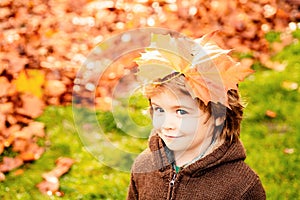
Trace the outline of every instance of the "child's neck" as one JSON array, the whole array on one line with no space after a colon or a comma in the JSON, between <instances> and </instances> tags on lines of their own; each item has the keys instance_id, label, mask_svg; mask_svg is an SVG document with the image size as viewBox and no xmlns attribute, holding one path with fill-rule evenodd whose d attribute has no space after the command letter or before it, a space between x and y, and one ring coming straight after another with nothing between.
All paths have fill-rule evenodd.
<instances>
[{"instance_id":1,"label":"child's neck","mask_svg":"<svg viewBox=\"0 0 300 200\"><path fill-rule=\"evenodd\" d=\"M220 145L221 141L219 140L218 140L213 143L210 142L212 142L212 138L210 137L203 141L203 142L198 149L189 150L177 152L174 152L175 159L176 163L176 166L183 167L187 166L190 164L191 164L201 158L202 158L210 153Z\"/></svg>"}]
</instances>

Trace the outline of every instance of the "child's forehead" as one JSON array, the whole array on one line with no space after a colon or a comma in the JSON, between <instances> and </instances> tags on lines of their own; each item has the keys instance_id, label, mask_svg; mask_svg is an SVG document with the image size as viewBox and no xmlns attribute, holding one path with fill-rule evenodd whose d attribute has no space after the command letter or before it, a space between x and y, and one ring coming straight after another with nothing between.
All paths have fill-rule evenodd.
<instances>
[{"instance_id":1,"label":"child's forehead","mask_svg":"<svg viewBox=\"0 0 300 200\"><path fill-rule=\"evenodd\" d=\"M189 95L182 93L181 91L168 88L164 88L164 89L157 93L153 94L153 95L150 99L153 104L159 104L157 105L164 104L172 106L182 106L193 107L197 108L198 106L197 101L194 99Z\"/></svg>"}]
</instances>

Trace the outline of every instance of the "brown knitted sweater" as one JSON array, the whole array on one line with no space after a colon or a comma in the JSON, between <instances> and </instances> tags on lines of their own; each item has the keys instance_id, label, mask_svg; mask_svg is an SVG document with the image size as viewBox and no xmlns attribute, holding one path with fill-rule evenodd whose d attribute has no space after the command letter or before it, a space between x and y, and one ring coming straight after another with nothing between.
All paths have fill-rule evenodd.
<instances>
[{"instance_id":1,"label":"brown knitted sweater","mask_svg":"<svg viewBox=\"0 0 300 200\"><path fill-rule=\"evenodd\" d=\"M231 144L226 141L211 153L194 163L183 169L177 175L174 171L171 164L173 161L172 154L165 146L159 136L155 135L151 137L149 144L149 149L143 152L136 160L132 168L131 179L127 199L130 200L167 200L171 199L182 200L214 200L255 199L259 200L266 199L265 192L259 178L256 173L249 168L243 161L246 157L243 145L240 141L235 142Z\"/></svg>"}]
</instances>

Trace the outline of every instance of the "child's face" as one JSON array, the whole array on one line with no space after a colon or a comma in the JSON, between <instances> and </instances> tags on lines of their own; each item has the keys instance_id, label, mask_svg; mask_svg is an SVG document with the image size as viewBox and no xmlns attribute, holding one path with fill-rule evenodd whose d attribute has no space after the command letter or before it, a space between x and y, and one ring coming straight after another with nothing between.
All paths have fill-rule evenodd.
<instances>
[{"instance_id":1,"label":"child's face","mask_svg":"<svg viewBox=\"0 0 300 200\"><path fill-rule=\"evenodd\" d=\"M208 120L208 113L204 113L199 107L197 102L191 97L178 92L176 94L166 88L163 92L157 94L151 98L151 102L153 110L153 125L155 129L159 130L160 136L165 143L169 149L173 150L176 153L188 153L197 154L205 140L211 138L212 132L214 125L214 121L211 116Z\"/></svg>"}]
</instances>

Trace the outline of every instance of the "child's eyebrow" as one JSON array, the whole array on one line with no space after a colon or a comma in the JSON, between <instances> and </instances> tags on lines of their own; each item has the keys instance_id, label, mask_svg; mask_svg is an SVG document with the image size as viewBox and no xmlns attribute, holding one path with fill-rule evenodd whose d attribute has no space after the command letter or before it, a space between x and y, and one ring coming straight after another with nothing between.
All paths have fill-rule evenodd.
<instances>
[{"instance_id":1,"label":"child's eyebrow","mask_svg":"<svg viewBox=\"0 0 300 200\"><path fill-rule=\"evenodd\" d=\"M159 107L161 106L157 104L152 101L151 102L151 106L155 105L153 106L159 106Z\"/></svg>"},{"instance_id":2,"label":"child's eyebrow","mask_svg":"<svg viewBox=\"0 0 300 200\"><path fill-rule=\"evenodd\" d=\"M187 106L183 105L180 105L176 106L172 106L171 109L178 109L183 108L189 110L194 110L194 108ZM154 102L151 102L151 107L152 105L156 106L161 107L161 106Z\"/></svg>"}]
</instances>

